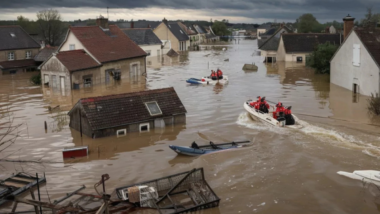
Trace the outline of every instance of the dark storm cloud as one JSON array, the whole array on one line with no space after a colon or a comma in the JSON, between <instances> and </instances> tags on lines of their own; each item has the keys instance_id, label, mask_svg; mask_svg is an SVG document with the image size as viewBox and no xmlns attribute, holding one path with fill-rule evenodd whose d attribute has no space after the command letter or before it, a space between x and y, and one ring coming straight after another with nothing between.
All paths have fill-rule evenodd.
<instances>
[{"instance_id":1,"label":"dark storm cloud","mask_svg":"<svg viewBox=\"0 0 380 214\"><path fill-rule=\"evenodd\" d=\"M243 16L249 18L262 18L284 20L292 20L305 13L313 13L319 20L339 20L348 13L358 18L362 18L366 12L366 8L372 6L375 12L380 12L380 0L27 0L21 1L0 0L1 4L1 8L5 9L36 8L54 8L58 7L75 8L79 8L83 7L90 8L103 8L107 7L114 8L124 8L128 9L139 8L150 8L154 7L159 8L190 9L194 9L202 11L207 11L212 16Z\"/></svg>"}]
</instances>

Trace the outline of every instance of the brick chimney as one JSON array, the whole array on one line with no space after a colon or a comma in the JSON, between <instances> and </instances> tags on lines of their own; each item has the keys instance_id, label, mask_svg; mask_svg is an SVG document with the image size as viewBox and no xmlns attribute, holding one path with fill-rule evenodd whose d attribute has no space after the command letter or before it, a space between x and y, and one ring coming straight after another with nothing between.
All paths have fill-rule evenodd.
<instances>
[{"instance_id":1,"label":"brick chimney","mask_svg":"<svg viewBox=\"0 0 380 214\"><path fill-rule=\"evenodd\" d=\"M344 40L345 40L347 36L351 31L354 25L354 20L356 19L352 17L348 14L344 19L343 17L344 25Z\"/></svg>"},{"instance_id":2,"label":"brick chimney","mask_svg":"<svg viewBox=\"0 0 380 214\"><path fill-rule=\"evenodd\" d=\"M103 16L100 15L96 20L96 25L102 28L103 29L108 29L109 27L108 23L108 19L103 17Z\"/></svg>"}]
</instances>

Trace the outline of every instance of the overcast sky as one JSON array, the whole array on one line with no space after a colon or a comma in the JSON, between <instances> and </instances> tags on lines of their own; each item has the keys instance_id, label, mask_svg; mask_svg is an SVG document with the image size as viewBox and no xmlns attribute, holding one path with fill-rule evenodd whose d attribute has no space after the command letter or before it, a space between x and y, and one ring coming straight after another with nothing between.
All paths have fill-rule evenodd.
<instances>
[{"instance_id":1,"label":"overcast sky","mask_svg":"<svg viewBox=\"0 0 380 214\"><path fill-rule=\"evenodd\" d=\"M109 7L109 20L124 19L128 20L133 19L161 20L165 17L171 20L177 19L188 20L216 20L227 19L232 23L238 23L243 22L247 23L279 22L294 22L296 18L305 13L312 13L322 23L335 20L342 21L343 17L349 14L359 20L363 18L366 12L366 7L372 7L375 12L380 12L380 0L0 0L0 20L15 20L18 15L22 15L30 19L36 19L36 13L41 10L53 8L59 10L62 16L65 21L93 18L100 15L107 16L107 7Z\"/></svg>"}]
</instances>

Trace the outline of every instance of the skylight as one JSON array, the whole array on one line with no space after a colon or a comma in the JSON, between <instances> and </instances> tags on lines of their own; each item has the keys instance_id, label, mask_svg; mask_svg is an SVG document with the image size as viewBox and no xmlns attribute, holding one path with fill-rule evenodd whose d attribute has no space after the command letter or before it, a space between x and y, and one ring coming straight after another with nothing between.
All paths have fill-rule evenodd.
<instances>
[{"instance_id":1,"label":"skylight","mask_svg":"<svg viewBox=\"0 0 380 214\"><path fill-rule=\"evenodd\" d=\"M146 105L151 116L161 115L162 113L162 112L159 107L156 101L151 101L153 102L146 102L145 105Z\"/></svg>"},{"instance_id":2,"label":"skylight","mask_svg":"<svg viewBox=\"0 0 380 214\"><path fill-rule=\"evenodd\" d=\"M182 30L179 31L183 34Z\"/></svg>"},{"instance_id":3,"label":"skylight","mask_svg":"<svg viewBox=\"0 0 380 214\"><path fill-rule=\"evenodd\" d=\"M10 33L11 37L15 37L17 36L13 33Z\"/></svg>"}]
</instances>

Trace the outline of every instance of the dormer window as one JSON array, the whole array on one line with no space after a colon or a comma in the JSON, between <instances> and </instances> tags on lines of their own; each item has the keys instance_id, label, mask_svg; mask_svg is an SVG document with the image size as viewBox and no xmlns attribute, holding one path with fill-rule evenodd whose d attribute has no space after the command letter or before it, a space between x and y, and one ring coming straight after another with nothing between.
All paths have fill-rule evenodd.
<instances>
[{"instance_id":1,"label":"dormer window","mask_svg":"<svg viewBox=\"0 0 380 214\"><path fill-rule=\"evenodd\" d=\"M159 107L156 101L151 101L153 102L146 102L145 104L151 116L163 115L162 114L162 112Z\"/></svg>"},{"instance_id":2,"label":"dormer window","mask_svg":"<svg viewBox=\"0 0 380 214\"><path fill-rule=\"evenodd\" d=\"M70 44L69 46L69 50L75 50L75 44Z\"/></svg>"},{"instance_id":3,"label":"dormer window","mask_svg":"<svg viewBox=\"0 0 380 214\"><path fill-rule=\"evenodd\" d=\"M179 31L183 34L182 30Z\"/></svg>"},{"instance_id":4,"label":"dormer window","mask_svg":"<svg viewBox=\"0 0 380 214\"><path fill-rule=\"evenodd\" d=\"M8 60L14 60L15 58L14 52L8 52Z\"/></svg>"},{"instance_id":5,"label":"dormer window","mask_svg":"<svg viewBox=\"0 0 380 214\"><path fill-rule=\"evenodd\" d=\"M32 51L26 51L25 54L25 58L27 59L31 59L32 57Z\"/></svg>"},{"instance_id":6,"label":"dormer window","mask_svg":"<svg viewBox=\"0 0 380 214\"><path fill-rule=\"evenodd\" d=\"M10 36L14 38L15 37L17 36L13 33L10 33Z\"/></svg>"}]
</instances>

